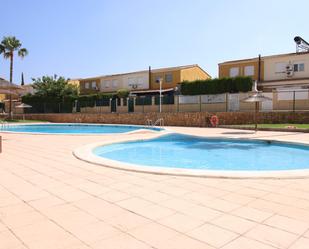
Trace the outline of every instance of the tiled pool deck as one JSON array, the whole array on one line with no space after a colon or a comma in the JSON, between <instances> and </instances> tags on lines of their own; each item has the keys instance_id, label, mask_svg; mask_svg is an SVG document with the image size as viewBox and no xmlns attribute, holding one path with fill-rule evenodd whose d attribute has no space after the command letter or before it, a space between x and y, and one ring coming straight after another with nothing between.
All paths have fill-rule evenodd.
<instances>
[{"instance_id":1,"label":"tiled pool deck","mask_svg":"<svg viewBox=\"0 0 309 249\"><path fill-rule=\"evenodd\" d=\"M3 134L3 152L0 156L0 249L82 249L86 248L105 249L208 249L212 248L233 249L272 249L276 248L309 249L309 179L277 180L268 180L258 179L252 180L220 179L156 175L130 172L93 165L76 159L71 153L74 149L83 145L109 139L116 140L118 135L90 136L41 135ZM173 130L200 135L236 137L260 137L309 143L309 134L295 133L260 132L256 135L249 131L219 129L181 128L174 127ZM144 136L140 135L121 135L122 136Z\"/></svg>"}]
</instances>

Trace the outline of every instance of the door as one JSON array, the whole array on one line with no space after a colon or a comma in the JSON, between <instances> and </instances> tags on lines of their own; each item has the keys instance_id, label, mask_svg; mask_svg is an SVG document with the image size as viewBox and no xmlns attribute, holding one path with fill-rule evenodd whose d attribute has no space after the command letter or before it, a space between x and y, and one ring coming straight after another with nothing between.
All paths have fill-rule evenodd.
<instances>
[{"instance_id":1,"label":"door","mask_svg":"<svg viewBox=\"0 0 309 249\"><path fill-rule=\"evenodd\" d=\"M117 100L118 99L114 98L112 99L111 100L111 112L113 113L117 112Z\"/></svg>"},{"instance_id":2,"label":"door","mask_svg":"<svg viewBox=\"0 0 309 249\"><path fill-rule=\"evenodd\" d=\"M272 100L269 100L262 102L261 107L262 111L272 111L273 109L273 104ZM263 93L264 96L273 99L273 93Z\"/></svg>"},{"instance_id":3,"label":"door","mask_svg":"<svg viewBox=\"0 0 309 249\"><path fill-rule=\"evenodd\" d=\"M228 97L228 110L231 111L239 111L239 94L229 94Z\"/></svg>"},{"instance_id":4,"label":"door","mask_svg":"<svg viewBox=\"0 0 309 249\"><path fill-rule=\"evenodd\" d=\"M128 112L134 112L134 98L129 98L128 101Z\"/></svg>"}]
</instances>

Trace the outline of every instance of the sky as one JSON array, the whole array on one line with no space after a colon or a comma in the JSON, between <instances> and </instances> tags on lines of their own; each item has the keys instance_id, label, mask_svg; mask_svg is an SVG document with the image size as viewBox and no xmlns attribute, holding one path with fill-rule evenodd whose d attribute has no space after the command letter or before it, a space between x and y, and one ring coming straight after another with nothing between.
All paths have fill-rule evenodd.
<instances>
[{"instance_id":1,"label":"sky","mask_svg":"<svg viewBox=\"0 0 309 249\"><path fill-rule=\"evenodd\" d=\"M14 75L13 82L20 84L22 71L24 74L26 83L31 83L33 78L56 74L68 78L80 78L148 69L148 65L155 68L194 64L198 64L213 77L218 77L218 63L225 61L255 57L259 54L266 55L295 52L295 45L293 38L298 35L309 41L308 17L309 1L305 0L300 0L296 2L283 0L172 0L28 0L0 0L0 40L5 36L16 36L30 53L23 59L14 57ZM9 61L0 56L0 77L9 79Z\"/></svg>"}]
</instances>

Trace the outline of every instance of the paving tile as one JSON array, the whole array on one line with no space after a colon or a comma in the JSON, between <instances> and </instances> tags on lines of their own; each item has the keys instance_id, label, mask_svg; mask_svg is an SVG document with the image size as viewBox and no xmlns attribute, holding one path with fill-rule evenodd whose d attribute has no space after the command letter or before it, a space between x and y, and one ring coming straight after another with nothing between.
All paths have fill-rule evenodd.
<instances>
[{"instance_id":1,"label":"paving tile","mask_svg":"<svg viewBox=\"0 0 309 249\"><path fill-rule=\"evenodd\" d=\"M12 229L12 228L16 228L26 226L43 220L47 220L48 219L41 214L37 212L27 212L25 213L20 213L3 217L1 217L2 222Z\"/></svg>"},{"instance_id":2,"label":"paving tile","mask_svg":"<svg viewBox=\"0 0 309 249\"><path fill-rule=\"evenodd\" d=\"M164 243L166 244L159 248L162 249L204 249L215 249L215 247L213 247L207 244L200 241L196 240L184 235L179 235L179 236L171 238Z\"/></svg>"},{"instance_id":3,"label":"paving tile","mask_svg":"<svg viewBox=\"0 0 309 249\"><path fill-rule=\"evenodd\" d=\"M120 230L115 228L111 225L104 222L97 222L89 224L82 226L78 226L72 227L69 231L80 240L84 242L89 245L107 238L115 236L122 233Z\"/></svg>"},{"instance_id":4,"label":"paving tile","mask_svg":"<svg viewBox=\"0 0 309 249\"><path fill-rule=\"evenodd\" d=\"M276 248L269 245L264 244L255 240L249 239L244 237L240 237L222 247L221 249L259 249L274 249Z\"/></svg>"},{"instance_id":5,"label":"paving tile","mask_svg":"<svg viewBox=\"0 0 309 249\"><path fill-rule=\"evenodd\" d=\"M180 235L181 234L177 232L162 225L155 223L151 223L146 225L145 225L133 230L129 230L131 231L127 232L136 238L156 248L160 248L161 247L165 244L167 240Z\"/></svg>"},{"instance_id":6,"label":"paving tile","mask_svg":"<svg viewBox=\"0 0 309 249\"><path fill-rule=\"evenodd\" d=\"M294 243L293 243L291 247L288 248L290 249L308 249L309 243L309 239L307 238L302 238L304 237L300 238Z\"/></svg>"},{"instance_id":7,"label":"paving tile","mask_svg":"<svg viewBox=\"0 0 309 249\"><path fill-rule=\"evenodd\" d=\"M271 245L271 246L279 248L288 248L298 237L297 235L290 233L274 228L264 225L259 225L254 228L245 234L246 237L257 240L265 244Z\"/></svg>"},{"instance_id":8,"label":"paving tile","mask_svg":"<svg viewBox=\"0 0 309 249\"><path fill-rule=\"evenodd\" d=\"M202 225L204 222L203 220L199 220L195 218L179 213L176 213L172 215L159 220L157 222L168 227L180 232L184 233L194 229L195 228Z\"/></svg>"},{"instance_id":9,"label":"paving tile","mask_svg":"<svg viewBox=\"0 0 309 249\"><path fill-rule=\"evenodd\" d=\"M188 233L190 236L200 241L202 241L214 247L221 247L234 239L240 235L237 234L229 231L225 229L223 229L217 226L209 224L206 224L193 230Z\"/></svg>"},{"instance_id":10,"label":"paving tile","mask_svg":"<svg viewBox=\"0 0 309 249\"><path fill-rule=\"evenodd\" d=\"M126 231L134 229L141 226L152 222L153 221L149 219L141 216L137 214L130 212L125 212L124 214L118 215L114 217L110 217L109 219L106 219L106 222L118 228L123 231Z\"/></svg>"},{"instance_id":11,"label":"paving tile","mask_svg":"<svg viewBox=\"0 0 309 249\"><path fill-rule=\"evenodd\" d=\"M124 192L119 191L115 190L112 190L99 195L99 198L103 199L109 202L113 202L112 203L128 199L132 197L132 196Z\"/></svg>"},{"instance_id":12,"label":"paving tile","mask_svg":"<svg viewBox=\"0 0 309 249\"><path fill-rule=\"evenodd\" d=\"M198 219L198 220L209 221L220 216L224 214L225 213L209 208L205 207L205 206L196 205L184 210L183 210L180 212L191 217Z\"/></svg>"},{"instance_id":13,"label":"paving tile","mask_svg":"<svg viewBox=\"0 0 309 249\"><path fill-rule=\"evenodd\" d=\"M2 231L4 232L0 232L0 249L14 249L20 246L23 246L22 242L15 237L10 231Z\"/></svg>"},{"instance_id":14,"label":"paving tile","mask_svg":"<svg viewBox=\"0 0 309 249\"><path fill-rule=\"evenodd\" d=\"M121 234L119 235L118 235L108 239L102 240L91 245L91 248L96 249L144 249L152 249L154 248L150 246L145 243L138 240L133 237L126 234Z\"/></svg>"},{"instance_id":15,"label":"paving tile","mask_svg":"<svg viewBox=\"0 0 309 249\"><path fill-rule=\"evenodd\" d=\"M265 221L264 224L274 227L293 233L301 235L306 231L309 229L309 222L304 222L293 219L283 216L278 215L274 215Z\"/></svg>"},{"instance_id":16,"label":"paving tile","mask_svg":"<svg viewBox=\"0 0 309 249\"><path fill-rule=\"evenodd\" d=\"M168 208L157 205L154 204L149 206L136 208L133 210L134 212L135 213L149 219L154 220L154 221L171 215L175 213L176 211L173 210Z\"/></svg>"},{"instance_id":17,"label":"paving tile","mask_svg":"<svg viewBox=\"0 0 309 249\"><path fill-rule=\"evenodd\" d=\"M253 221L258 222L262 222L273 215L273 213L263 211L253 208L245 206L244 206L240 208L232 211L231 214L247 219Z\"/></svg>"},{"instance_id":18,"label":"paving tile","mask_svg":"<svg viewBox=\"0 0 309 249\"><path fill-rule=\"evenodd\" d=\"M129 199L128 199L117 202L116 204L124 208L125 209L133 211L138 210L141 208L147 207L148 206L153 205L153 203L149 201L145 200L141 198L134 197Z\"/></svg>"},{"instance_id":19,"label":"paving tile","mask_svg":"<svg viewBox=\"0 0 309 249\"><path fill-rule=\"evenodd\" d=\"M211 223L223 228L224 228L236 233L242 234L246 232L258 224L252 221L232 215L226 214L223 215L211 221Z\"/></svg>"},{"instance_id":20,"label":"paving tile","mask_svg":"<svg viewBox=\"0 0 309 249\"><path fill-rule=\"evenodd\" d=\"M41 199L28 202L29 205L36 209L40 210L54 206L59 205L65 204L65 201L58 198L54 196L48 196L50 197L43 198Z\"/></svg>"}]
</instances>

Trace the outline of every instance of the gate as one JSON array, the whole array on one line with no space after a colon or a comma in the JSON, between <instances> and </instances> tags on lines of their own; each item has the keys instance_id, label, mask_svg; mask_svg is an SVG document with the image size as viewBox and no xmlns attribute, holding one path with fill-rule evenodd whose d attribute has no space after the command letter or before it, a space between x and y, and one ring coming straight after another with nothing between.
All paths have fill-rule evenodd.
<instances>
[{"instance_id":1,"label":"gate","mask_svg":"<svg viewBox=\"0 0 309 249\"><path fill-rule=\"evenodd\" d=\"M111 101L111 112L113 113L117 112L117 98L112 98Z\"/></svg>"},{"instance_id":2,"label":"gate","mask_svg":"<svg viewBox=\"0 0 309 249\"><path fill-rule=\"evenodd\" d=\"M129 98L128 101L128 112L134 112L134 98Z\"/></svg>"}]
</instances>

